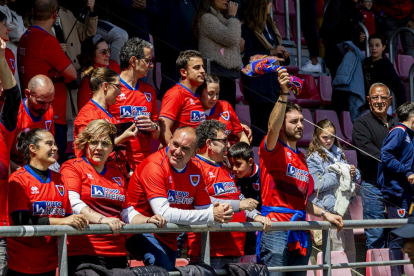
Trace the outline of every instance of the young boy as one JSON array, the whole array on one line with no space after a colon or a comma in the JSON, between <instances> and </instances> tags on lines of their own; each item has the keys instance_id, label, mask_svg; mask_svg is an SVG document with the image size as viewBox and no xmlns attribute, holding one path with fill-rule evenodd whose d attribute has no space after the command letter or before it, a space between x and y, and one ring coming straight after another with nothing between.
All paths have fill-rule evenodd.
<instances>
[{"instance_id":1,"label":"young boy","mask_svg":"<svg viewBox=\"0 0 414 276\"><path fill-rule=\"evenodd\" d=\"M370 36L375 33L376 33L376 16L373 10L372 9L373 4L373 0L360 0L359 3L360 7L361 7L359 15L359 21L363 23L367 29Z\"/></svg>"},{"instance_id":2,"label":"young boy","mask_svg":"<svg viewBox=\"0 0 414 276\"><path fill-rule=\"evenodd\" d=\"M232 171L236 177L236 183L241 193L247 198L251 198L256 199L259 203L256 209L260 212L262 204L260 186L261 188L260 179L259 166L253 160L253 150L246 142L239 142L230 147L227 154L231 167ZM245 255L251 255L256 253L256 237L255 232L246 232L245 251Z\"/></svg>"}]
</instances>

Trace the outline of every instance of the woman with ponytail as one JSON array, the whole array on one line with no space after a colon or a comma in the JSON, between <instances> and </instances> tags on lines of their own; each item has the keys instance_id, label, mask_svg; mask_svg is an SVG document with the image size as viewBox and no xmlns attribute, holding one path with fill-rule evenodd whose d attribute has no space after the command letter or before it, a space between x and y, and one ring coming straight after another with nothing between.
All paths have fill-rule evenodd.
<instances>
[{"instance_id":1,"label":"woman with ponytail","mask_svg":"<svg viewBox=\"0 0 414 276\"><path fill-rule=\"evenodd\" d=\"M68 194L68 185L64 176L47 168L56 162L57 147L53 135L45 129L36 128L27 132L21 132L18 136L17 149L22 152L27 162L25 166L13 173L9 179L9 197L8 204L9 218L11 225L68 225L80 230L87 228L88 222L84 215L73 215ZM9 258L8 262L9 270L7 275L30 275L35 274L49 276L55 275L58 264L58 258L57 237L47 236L43 237L7 238Z\"/></svg>"},{"instance_id":2,"label":"woman with ponytail","mask_svg":"<svg viewBox=\"0 0 414 276\"><path fill-rule=\"evenodd\" d=\"M110 49L104 39L100 35L96 35L87 38L82 42L81 49L81 53L78 57L79 62L81 66L80 70L82 79L78 90L77 103L78 111L80 111L85 104L92 98L92 91L90 85L90 79L92 72L93 74L94 69L102 67L107 68L114 70L119 75L121 71L119 64L115 61L109 59L111 53Z\"/></svg>"}]
</instances>

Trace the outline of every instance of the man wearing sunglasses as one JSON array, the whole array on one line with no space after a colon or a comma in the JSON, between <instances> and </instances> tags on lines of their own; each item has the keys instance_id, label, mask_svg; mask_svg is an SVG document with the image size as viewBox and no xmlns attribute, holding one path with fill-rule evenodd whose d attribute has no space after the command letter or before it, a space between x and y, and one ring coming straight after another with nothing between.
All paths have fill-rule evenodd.
<instances>
[{"instance_id":1,"label":"man wearing sunglasses","mask_svg":"<svg viewBox=\"0 0 414 276\"><path fill-rule=\"evenodd\" d=\"M57 17L58 9L58 5L57 0L35 0L33 10L33 25L29 27L20 40L18 50L19 71L21 86L22 89L28 88L28 84L31 78L39 74L45 75L51 79L54 85L56 99L53 103L54 110L55 130L55 134L56 142L58 146L59 158L58 162L61 164L65 161L65 153L67 145L66 104L67 97L65 84L74 81L77 76L75 67L63 51L58 41L54 36L50 34L52 27Z\"/></svg>"}]
</instances>

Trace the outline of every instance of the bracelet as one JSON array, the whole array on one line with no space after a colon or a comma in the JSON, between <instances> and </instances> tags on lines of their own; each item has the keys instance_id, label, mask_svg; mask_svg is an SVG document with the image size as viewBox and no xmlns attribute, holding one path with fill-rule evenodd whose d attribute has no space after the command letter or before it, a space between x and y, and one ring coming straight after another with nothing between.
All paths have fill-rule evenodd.
<instances>
[{"instance_id":1,"label":"bracelet","mask_svg":"<svg viewBox=\"0 0 414 276\"><path fill-rule=\"evenodd\" d=\"M287 104L287 101L285 101L278 99L278 103L279 102L283 104Z\"/></svg>"},{"instance_id":2,"label":"bracelet","mask_svg":"<svg viewBox=\"0 0 414 276\"><path fill-rule=\"evenodd\" d=\"M324 218L324 216L326 213L326 211L324 209L321 213L321 218Z\"/></svg>"},{"instance_id":3,"label":"bracelet","mask_svg":"<svg viewBox=\"0 0 414 276\"><path fill-rule=\"evenodd\" d=\"M149 223L149 221L151 217L147 219L146 223Z\"/></svg>"},{"instance_id":4,"label":"bracelet","mask_svg":"<svg viewBox=\"0 0 414 276\"><path fill-rule=\"evenodd\" d=\"M101 224L103 219L104 218L106 217L102 215L99 219L98 222L98 224Z\"/></svg>"},{"instance_id":5,"label":"bracelet","mask_svg":"<svg viewBox=\"0 0 414 276\"><path fill-rule=\"evenodd\" d=\"M291 94L288 92L286 93L282 91L280 91L280 95L285 95L289 96Z\"/></svg>"}]
</instances>

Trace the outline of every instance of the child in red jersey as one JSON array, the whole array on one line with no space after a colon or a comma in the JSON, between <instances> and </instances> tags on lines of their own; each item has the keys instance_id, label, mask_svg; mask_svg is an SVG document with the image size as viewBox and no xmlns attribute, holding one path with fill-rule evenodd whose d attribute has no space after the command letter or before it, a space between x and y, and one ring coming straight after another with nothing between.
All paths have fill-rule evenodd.
<instances>
[{"instance_id":1,"label":"child in red jersey","mask_svg":"<svg viewBox=\"0 0 414 276\"><path fill-rule=\"evenodd\" d=\"M370 36L375 33L376 33L376 25L375 27L376 16L372 8L373 4L373 0L359 0L359 4L361 8L359 14L359 21L363 23L367 29Z\"/></svg>"},{"instance_id":2,"label":"child in red jersey","mask_svg":"<svg viewBox=\"0 0 414 276\"><path fill-rule=\"evenodd\" d=\"M8 203L10 220L12 225L70 225L81 231L87 227L88 222L84 215L72 215L72 209L70 205L68 193L68 185L64 176L48 169L49 166L56 162L55 156L57 149L53 135L48 130L38 128L25 132L21 132L18 137L17 148L24 153L27 164L22 168L11 175L9 181L9 199ZM7 275L20 275L41 274L47 276L55 275L58 264L57 237L44 237L18 238L8 238L8 262L9 270Z\"/></svg>"}]
</instances>

